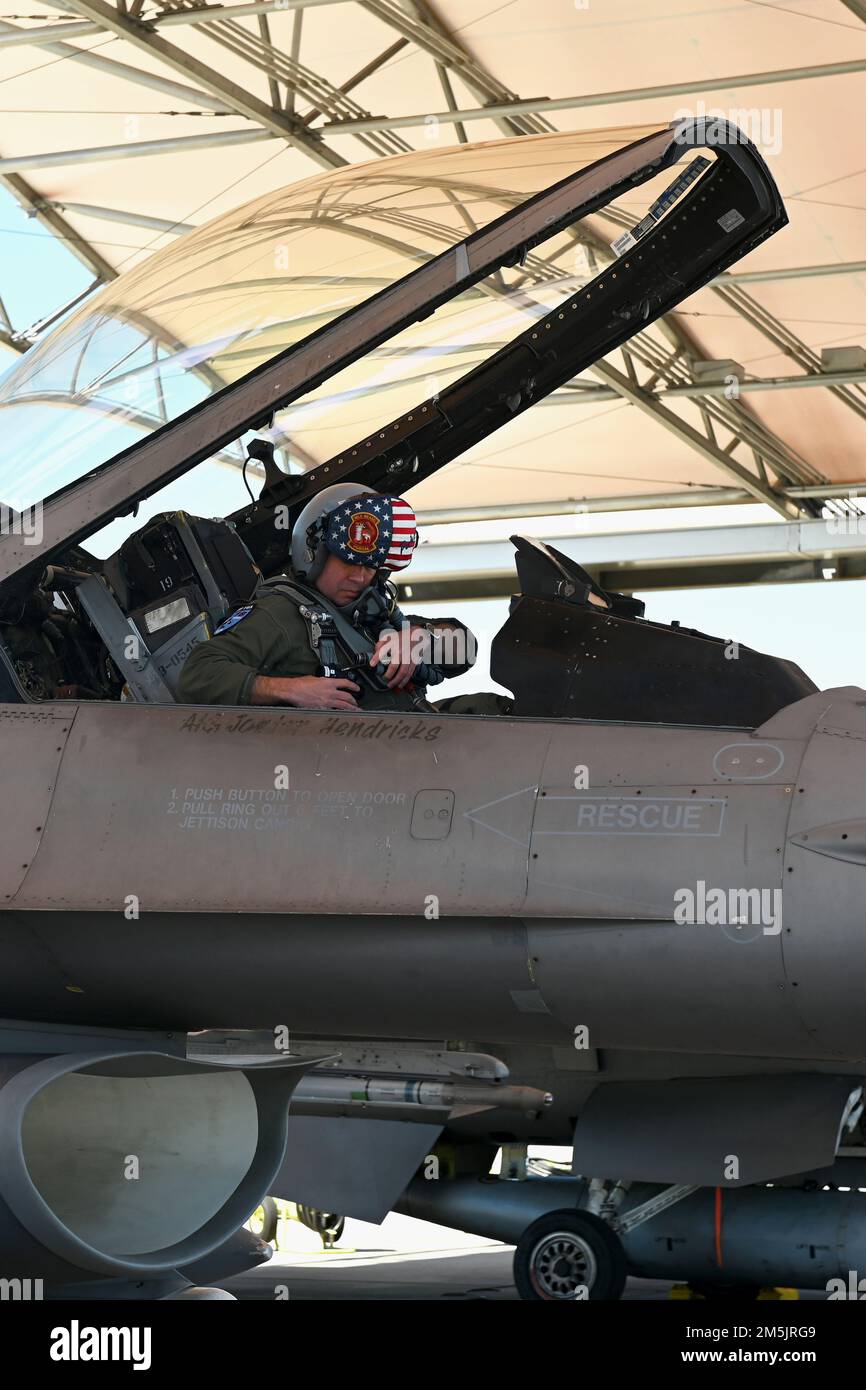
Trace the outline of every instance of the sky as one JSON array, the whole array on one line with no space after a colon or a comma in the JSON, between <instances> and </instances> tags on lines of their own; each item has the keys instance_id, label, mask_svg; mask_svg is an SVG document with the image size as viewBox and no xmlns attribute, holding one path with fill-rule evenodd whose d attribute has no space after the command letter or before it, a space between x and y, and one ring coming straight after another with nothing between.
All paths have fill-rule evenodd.
<instances>
[{"instance_id":1,"label":"sky","mask_svg":"<svg viewBox=\"0 0 866 1390\"><path fill-rule=\"evenodd\" d=\"M714 635L734 638L756 649L795 661L822 688L851 684L866 686L866 581L829 581L641 593L647 604L646 617L666 623L674 619ZM67 303L91 283L91 275L50 232L39 227L0 186L0 292L15 329L25 328ZM222 467L215 485L215 466L202 465L209 473L205 501L201 470L180 481L141 508L136 522L114 523L93 547L98 554L107 554L150 513L179 505L205 515L222 515L241 505L246 496L237 472ZM668 529L673 525L739 524L771 515L762 508L727 508L711 518L707 510L555 519L508 523L507 530L532 535L577 535L591 531L633 530L637 526ZM479 640L479 658L474 671L442 688L442 695L498 687L489 679L489 649L492 638L507 616L507 599L448 603L447 608L472 628ZM492 533L489 525L471 528L437 528L426 536L428 544L447 539L482 538ZM18 358L0 347L0 374ZM434 614L442 605L405 604L414 611Z\"/></svg>"},{"instance_id":2,"label":"sky","mask_svg":"<svg viewBox=\"0 0 866 1390\"><path fill-rule=\"evenodd\" d=\"M93 283L93 275L69 252L61 241L35 219L30 217L13 196L0 184L0 293L14 328L21 331L54 311ZM17 359L14 353L0 348L0 374Z\"/></svg>"}]
</instances>

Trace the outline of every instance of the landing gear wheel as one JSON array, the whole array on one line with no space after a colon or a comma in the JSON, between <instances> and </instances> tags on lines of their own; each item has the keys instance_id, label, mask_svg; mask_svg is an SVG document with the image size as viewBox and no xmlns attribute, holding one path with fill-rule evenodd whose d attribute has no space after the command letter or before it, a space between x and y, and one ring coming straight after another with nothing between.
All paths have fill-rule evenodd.
<instances>
[{"instance_id":1,"label":"landing gear wheel","mask_svg":"<svg viewBox=\"0 0 866 1390\"><path fill-rule=\"evenodd\" d=\"M346 1220L338 1214L322 1212L305 1205L299 1204L297 1210L300 1222L320 1235L324 1249L332 1249L343 1233Z\"/></svg>"},{"instance_id":2,"label":"landing gear wheel","mask_svg":"<svg viewBox=\"0 0 866 1390\"><path fill-rule=\"evenodd\" d=\"M276 1202L272 1197L266 1196L259 1207L252 1214L246 1224L246 1228L266 1242L272 1242L276 1236L279 1218L279 1213Z\"/></svg>"},{"instance_id":3,"label":"landing gear wheel","mask_svg":"<svg viewBox=\"0 0 866 1390\"><path fill-rule=\"evenodd\" d=\"M575 1300L581 1288L585 1288L588 1300L615 1300L621 1297L627 1277L627 1262L621 1242L605 1222L590 1213L564 1209L545 1214L529 1225L518 1242L514 1258L514 1281L522 1299L530 1301Z\"/></svg>"}]
</instances>

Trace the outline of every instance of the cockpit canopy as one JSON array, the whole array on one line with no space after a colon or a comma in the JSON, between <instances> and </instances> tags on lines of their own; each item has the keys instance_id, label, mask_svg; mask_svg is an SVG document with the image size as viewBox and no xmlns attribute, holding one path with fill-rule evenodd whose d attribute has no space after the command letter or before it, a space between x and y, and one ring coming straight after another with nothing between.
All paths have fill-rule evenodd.
<instances>
[{"instance_id":1,"label":"cockpit canopy","mask_svg":"<svg viewBox=\"0 0 866 1390\"><path fill-rule=\"evenodd\" d=\"M642 134L625 147L592 149L589 137L554 134L334 171L217 219L108 286L30 353L0 386L5 452L0 491L16 509L39 508L39 535L12 526L0 536L0 594L6 698L116 698L122 684L133 699L169 701L185 654L266 576L285 567L287 534L305 501L330 484L350 479L391 494L413 488L630 339L786 223L784 207L766 164L740 131L720 119L708 128L693 121ZM802 672L743 648L726 667L719 640L645 623L634 600L601 592L583 571L553 549L517 539L521 593L495 645L493 675L514 692L518 714L755 724L802 694ZM202 465L243 464L242 438L250 429L268 434L248 455L265 469L260 493L228 516L209 486L194 507L147 520L137 510ZM646 183L656 195L646 216L580 275L562 267L593 240L576 232L583 218ZM319 419L328 448L300 469L297 446L285 453L290 412L293 439L303 418ZM82 547L94 534L133 514L137 529L104 561Z\"/></svg>"}]
</instances>

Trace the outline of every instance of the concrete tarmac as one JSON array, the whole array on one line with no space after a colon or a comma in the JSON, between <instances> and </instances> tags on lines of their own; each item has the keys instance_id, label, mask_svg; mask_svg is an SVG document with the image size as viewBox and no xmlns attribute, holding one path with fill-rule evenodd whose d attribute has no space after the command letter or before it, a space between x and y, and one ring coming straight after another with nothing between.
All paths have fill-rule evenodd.
<instances>
[{"instance_id":1,"label":"concrete tarmac","mask_svg":"<svg viewBox=\"0 0 866 1390\"><path fill-rule=\"evenodd\" d=\"M221 1284L241 1300L276 1300L288 1297L288 1301L326 1300L330 1301L407 1300L414 1301L519 1300L512 1278L513 1247L489 1246L473 1249L399 1253L388 1251L359 1250L356 1254L333 1251L304 1258L280 1252L267 1264ZM666 1299L671 1284L658 1281L630 1280L624 1298Z\"/></svg>"},{"instance_id":2,"label":"concrete tarmac","mask_svg":"<svg viewBox=\"0 0 866 1390\"><path fill-rule=\"evenodd\" d=\"M281 1222L277 1236L279 1247L267 1264L221 1283L240 1300L303 1301L470 1301L474 1300L519 1301L512 1277L513 1247L391 1213L380 1226L348 1219L337 1250L323 1251L318 1237L293 1222ZM624 1295L624 1301L668 1301L672 1285L670 1281L629 1278ZM803 1299L824 1298L824 1294L804 1291ZM776 1304L769 1302L765 1305L769 1314Z\"/></svg>"}]
</instances>

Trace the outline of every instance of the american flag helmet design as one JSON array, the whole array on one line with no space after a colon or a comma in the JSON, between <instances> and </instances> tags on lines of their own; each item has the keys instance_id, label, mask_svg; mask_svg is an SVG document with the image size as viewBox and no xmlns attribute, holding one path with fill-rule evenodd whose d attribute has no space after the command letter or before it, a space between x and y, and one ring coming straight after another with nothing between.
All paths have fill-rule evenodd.
<instances>
[{"instance_id":1,"label":"american flag helmet design","mask_svg":"<svg viewBox=\"0 0 866 1390\"><path fill-rule=\"evenodd\" d=\"M403 498L373 493L363 493L344 501L324 518L324 541L328 550L346 562L397 571L409 565L418 540L416 516L412 508Z\"/></svg>"}]
</instances>

